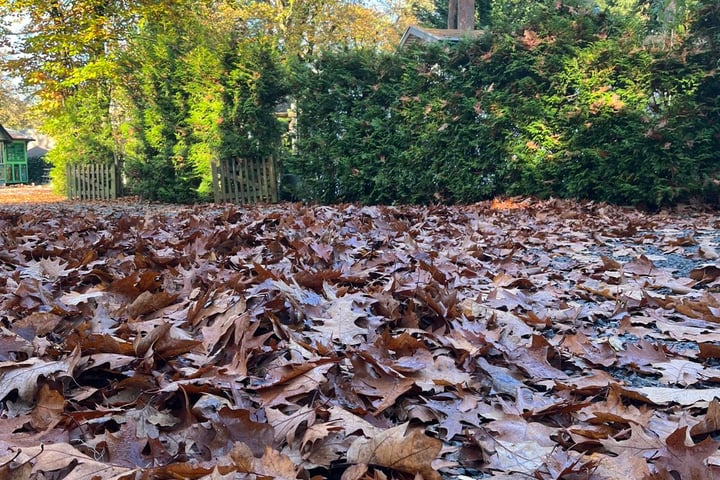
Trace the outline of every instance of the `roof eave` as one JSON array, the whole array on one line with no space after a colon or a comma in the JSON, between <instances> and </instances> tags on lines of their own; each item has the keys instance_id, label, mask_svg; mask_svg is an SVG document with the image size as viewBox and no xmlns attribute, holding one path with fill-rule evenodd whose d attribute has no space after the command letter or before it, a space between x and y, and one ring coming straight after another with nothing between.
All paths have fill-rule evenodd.
<instances>
[{"instance_id":1,"label":"roof eave","mask_svg":"<svg viewBox=\"0 0 720 480\"><path fill-rule=\"evenodd\" d=\"M438 41L440 38L426 31L419 27L413 26L409 26L404 33L400 41L400 47L403 47L411 36L415 37L423 41L427 42L431 42Z\"/></svg>"},{"instance_id":2,"label":"roof eave","mask_svg":"<svg viewBox=\"0 0 720 480\"><path fill-rule=\"evenodd\" d=\"M13 138L7 130L1 125L0 126L0 141L4 142L5 143L9 143L13 141Z\"/></svg>"}]
</instances>

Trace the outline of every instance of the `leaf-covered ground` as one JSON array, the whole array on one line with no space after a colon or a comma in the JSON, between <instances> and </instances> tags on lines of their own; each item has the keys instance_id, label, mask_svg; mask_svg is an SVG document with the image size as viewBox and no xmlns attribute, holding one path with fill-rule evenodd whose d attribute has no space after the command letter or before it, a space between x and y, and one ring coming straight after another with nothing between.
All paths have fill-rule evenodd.
<instances>
[{"instance_id":1,"label":"leaf-covered ground","mask_svg":"<svg viewBox=\"0 0 720 480\"><path fill-rule=\"evenodd\" d=\"M54 192L50 185L18 185L0 186L0 205L24 203L33 204L53 202L59 202L65 200L65 197Z\"/></svg>"},{"instance_id":2,"label":"leaf-covered ground","mask_svg":"<svg viewBox=\"0 0 720 480\"><path fill-rule=\"evenodd\" d=\"M281 205L247 208L230 206L166 207L135 204L55 204L0 207L0 478L31 479L358 479L523 478L550 479L720 479L720 364L719 221L715 215L690 211L653 215L604 205L526 201L455 207L386 207Z\"/></svg>"}]
</instances>

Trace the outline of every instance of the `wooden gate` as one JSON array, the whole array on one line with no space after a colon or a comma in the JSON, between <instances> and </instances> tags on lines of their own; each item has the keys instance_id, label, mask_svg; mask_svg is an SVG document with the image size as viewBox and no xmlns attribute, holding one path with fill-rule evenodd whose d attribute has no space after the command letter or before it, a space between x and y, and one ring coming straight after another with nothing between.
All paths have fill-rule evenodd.
<instances>
[{"instance_id":1,"label":"wooden gate","mask_svg":"<svg viewBox=\"0 0 720 480\"><path fill-rule=\"evenodd\" d=\"M273 157L269 157L263 160L250 160L242 158L231 160L224 160L212 163L212 170L214 194L214 199L216 203L228 202L232 203L247 204L277 202L278 198L277 173L278 169L277 160Z\"/></svg>"},{"instance_id":2,"label":"wooden gate","mask_svg":"<svg viewBox=\"0 0 720 480\"><path fill-rule=\"evenodd\" d=\"M66 170L67 176L67 195L70 200L110 200L118 197L117 171L116 167L112 165L90 164L82 165L68 165Z\"/></svg>"}]
</instances>

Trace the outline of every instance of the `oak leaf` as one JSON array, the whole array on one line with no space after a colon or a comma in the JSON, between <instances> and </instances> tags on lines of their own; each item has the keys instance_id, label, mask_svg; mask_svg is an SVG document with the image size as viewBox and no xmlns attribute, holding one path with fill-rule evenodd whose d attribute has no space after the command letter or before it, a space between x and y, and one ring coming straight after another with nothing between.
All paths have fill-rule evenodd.
<instances>
[{"instance_id":1,"label":"oak leaf","mask_svg":"<svg viewBox=\"0 0 720 480\"><path fill-rule=\"evenodd\" d=\"M76 349L67 357L63 360L48 362L42 360L36 357L31 358L23 362L6 362L0 363L0 401L14 390L18 390L18 396L24 401L31 402L37 389L37 382L40 377L46 377L59 372L64 372L71 374L80 357L80 350Z\"/></svg>"},{"instance_id":2,"label":"oak leaf","mask_svg":"<svg viewBox=\"0 0 720 480\"><path fill-rule=\"evenodd\" d=\"M347 452L347 459L349 463L375 465L392 469L411 474L421 474L425 480L441 480L441 476L432 466L432 462L438 458L442 447L442 442L434 438L425 435L421 429L408 427L408 423L388 429L370 438L361 437L354 441Z\"/></svg>"},{"instance_id":3,"label":"oak leaf","mask_svg":"<svg viewBox=\"0 0 720 480\"><path fill-rule=\"evenodd\" d=\"M41 472L52 472L62 470L68 471L62 480L86 480L90 479L107 480L129 480L134 477L136 469L124 467L98 461L80 452L67 443L56 443L47 445L39 445L35 447L24 448L0 460L0 465L11 459L18 464L28 463L32 465L32 471L34 476Z\"/></svg>"},{"instance_id":4,"label":"oak leaf","mask_svg":"<svg viewBox=\"0 0 720 480\"><path fill-rule=\"evenodd\" d=\"M720 472L707 464L707 458L717 452L720 442L709 437L696 444L688 438L688 426L680 427L666 439L664 448L659 452L658 457L653 460L654 465L666 470L676 477L686 480L700 480L720 478Z\"/></svg>"}]
</instances>

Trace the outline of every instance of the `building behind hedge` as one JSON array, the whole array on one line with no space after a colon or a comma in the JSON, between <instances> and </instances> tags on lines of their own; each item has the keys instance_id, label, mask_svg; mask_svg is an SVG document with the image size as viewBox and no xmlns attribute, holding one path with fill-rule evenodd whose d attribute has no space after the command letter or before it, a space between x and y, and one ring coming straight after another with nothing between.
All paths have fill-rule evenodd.
<instances>
[{"instance_id":1,"label":"building behind hedge","mask_svg":"<svg viewBox=\"0 0 720 480\"><path fill-rule=\"evenodd\" d=\"M28 183L28 173L27 146L33 139L22 133L14 130L7 129L0 125L0 185L24 183Z\"/></svg>"}]
</instances>

